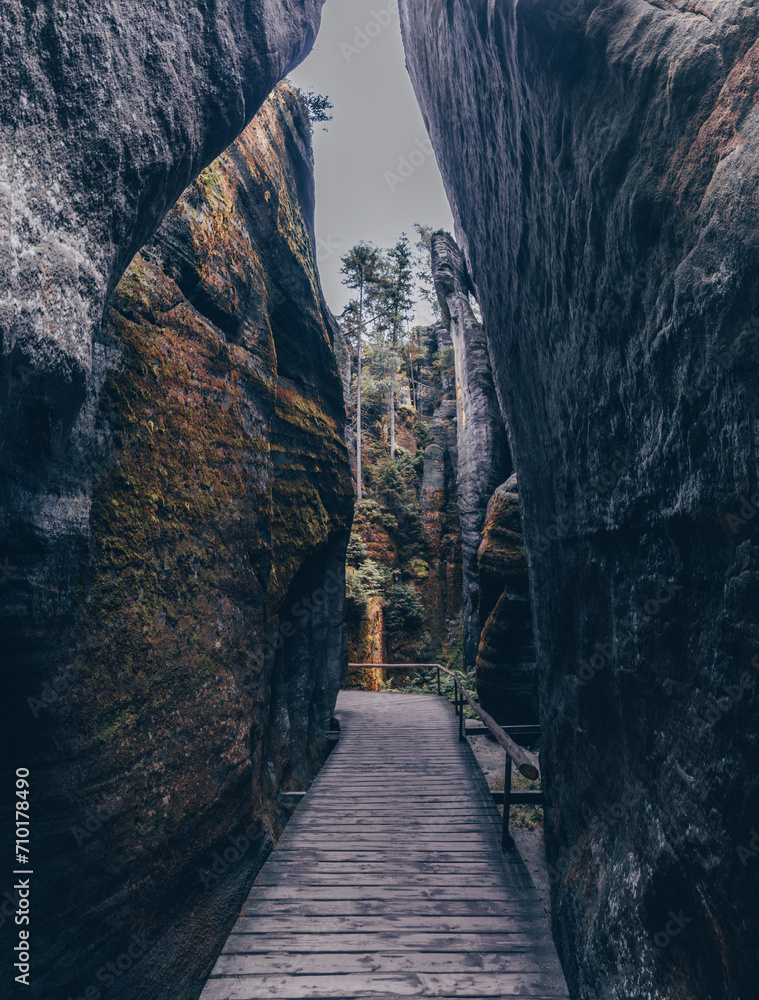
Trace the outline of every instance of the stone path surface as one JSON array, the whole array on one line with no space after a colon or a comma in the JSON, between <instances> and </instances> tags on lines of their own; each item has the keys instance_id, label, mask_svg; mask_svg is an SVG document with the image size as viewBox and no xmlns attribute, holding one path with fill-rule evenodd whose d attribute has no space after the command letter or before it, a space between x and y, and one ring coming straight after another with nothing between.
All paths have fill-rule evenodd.
<instances>
[{"instance_id":1,"label":"stone path surface","mask_svg":"<svg viewBox=\"0 0 759 1000\"><path fill-rule=\"evenodd\" d=\"M244 907L202 993L201 1000L277 1000L414 997L463 998L531 997L546 1000L566 1000L569 996L537 892L518 854L500 849L500 817L467 743L458 743L454 714L446 701L433 696L341 691L335 713L341 724L341 738L257 878Z\"/></svg>"}]
</instances>

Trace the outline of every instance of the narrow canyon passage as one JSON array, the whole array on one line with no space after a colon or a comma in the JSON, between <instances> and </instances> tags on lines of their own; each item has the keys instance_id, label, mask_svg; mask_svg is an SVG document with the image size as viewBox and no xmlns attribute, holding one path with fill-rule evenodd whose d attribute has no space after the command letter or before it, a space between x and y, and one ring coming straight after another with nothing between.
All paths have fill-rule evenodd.
<instances>
[{"instance_id":1,"label":"narrow canyon passage","mask_svg":"<svg viewBox=\"0 0 759 1000\"><path fill-rule=\"evenodd\" d=\"M0 698L1 766L0 991L14 1000L192 1000L249 996L571 996L573 1000L756 1000L759 971L759 794L757 728L759 656L759 3L749 0L219 0L213 3L5 0L0 9ZM520 859L495 846L493 792L451 734L452 677L437 691L434 663L450 669L495 722L539 742L541 799L517 802L512 817L550 897L548 924Z\"/></svg>"}]
</instances>

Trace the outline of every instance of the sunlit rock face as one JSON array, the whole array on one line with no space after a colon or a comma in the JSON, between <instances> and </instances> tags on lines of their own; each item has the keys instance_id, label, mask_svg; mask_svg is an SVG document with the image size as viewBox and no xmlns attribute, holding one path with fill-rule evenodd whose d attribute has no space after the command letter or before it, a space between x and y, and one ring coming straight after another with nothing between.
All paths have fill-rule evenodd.
<instances>
[{"instance_id":1,"label":"sunlit rock face","mask_svg":"<svg viewBox=\"0 0 759 1000\"><path fill-rule=\"evenodd\" d=\"M533 724L539 719L538 689L529 594L527 563L523 546L521 518L516 476L512 475L507 482L498 487L488 504L482 542L478 551L480 616L483 623L476 664L476 683L481 705L503 725Z\"/></svg>"},{"instance_id":2,"label":"sunlit rock face","mask_svg":"<svg viewBox=\"0 0 759 1000\"><path fill-rule=\"evenodd\" d=\"M484 331L474 315L469 298L471 284L461 249L447 233L439 232L432 236L432 262L433 278L443 317L453 346L457 431L457 501L461 534L462 576L463 662L464 669L472 669L475 663L480 636L479 591L477 555L488 502L495 489L509 474L511 466L506 433L496 397Z\"/></svg>"},{"instance_id":3,"label":"sunlit rock face","mask_svg":"<svg viewBox=\"0 0 759 1000\"><path fill-rule=\"evenodd\" d=\"M759 116L759 8L746 0L694 3L519 0L515 3L400 0L409 69L436 151L483 316L498 394L507 421L523 511L540 680L548 855L554 869L554 928L569 982L585 999L744 1000L756 992L757 955L752 929L759 865L750 846L759 809L756 767L758 524L759 335L754 322L759 292Z\"/></svg>"},{"instance_id":4,"label":"sunlit rock face","mask_svg":"<svg viewBox=\"0 0 759 1000\"><path fill-rule=\"evenodd\" d=\"M345 446L342 390L332 347L333 322L321 294L314 253L312 161L309 118L298 96L283 84L230 149L199 175L126 271L95 346L85 402L58 455L38 453L46 484L37 494L17 488L4 512L4 537L15 539L3 592L5 654L10 654L4 724L11 729L17 756L32 772L38 823L35 835L36 962L32 996L73 998L107 986L109 998L196 996L235 917L266 842L281 822L279 790L305 788L323 760L326 729L348 658L343 617L345 552L354 497ZM136 934L143 950L117 978L107 966L136 945Z\"/></svg>"}]
</instances>

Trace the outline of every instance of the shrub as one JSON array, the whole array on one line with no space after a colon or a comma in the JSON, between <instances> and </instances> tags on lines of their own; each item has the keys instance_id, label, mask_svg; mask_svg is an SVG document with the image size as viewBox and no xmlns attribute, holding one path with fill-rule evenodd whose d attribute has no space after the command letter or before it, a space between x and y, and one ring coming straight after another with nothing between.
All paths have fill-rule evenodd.
<instances>
[{"instance_id":1,"label":"shrub","mask_svg":"<svg viewBox=\"0 0 759 1000\"><path fill-rule=\"evenodd\" d=\"M408 584L399 583L392 586L385 604L386 609L385 620L386 626L389 632L403 632L415 630L421 627L423 619L423 609L419 598L414 587Z\"/></svg>"},{"instance_id":2,"label":"shrub","mask_svg":"<svg viewBox=\"0 0 759 1000\"><path fill-rule=\"evenodd\" d=\"M354 568L346 566L346 575L345 621L350 624L359 624L366 614L369 606L369 597Z\"/></svg>"},{"instance_id":3,"label":"shrub","mask_svg":"<svg viewBox=\"0 0 759 1000\"><path fill-rule=\"evenodd\" d=\"M352 532L350 536L349 543L347 549L346 559L348 566L356 568L363 562L366 557L366 548L359 534Z\"/></svg>"},{"instance_id":4,"label":"shrub","mask_svg":"<svg viewBox=\"0 0 759 1000\"><path fill-rule=\"evenodd\" d=\"M369 597L384 597L391 579L391 574L388 568L371 559L365 559L359 567L353 570L354 588L358 587Z\"/></svg>"}]
</instances>

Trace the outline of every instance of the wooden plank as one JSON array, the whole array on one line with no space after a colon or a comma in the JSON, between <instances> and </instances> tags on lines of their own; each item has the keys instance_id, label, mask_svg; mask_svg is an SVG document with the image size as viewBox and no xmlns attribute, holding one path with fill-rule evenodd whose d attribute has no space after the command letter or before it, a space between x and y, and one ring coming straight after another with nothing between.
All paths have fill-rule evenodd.
<instances>
[{"instance_id":1,"label":"wooden plank","mask_svg":"<svg viewBox=\"0 0 759 1000\"><path fill-rule=\"evenodd\" d=\"M306 832L310 829L318 832L339 829L353 829L374 826L423 832L425 828L437 828L436 832L443 832L447 829L469 828L469 832L489 833L488 828L493 822L493 811L485 808L459 812L449 812L445 810L410 809L400 813L397 807L363 808L305 811L297 810L291 820L293 827L288 827L283 836L287 836L290 829Z\"/></svg>"},{"instance_id":2,"label":"wooden plank","mask_svg":"<svg viewBox=\"0 0 759 1000\"><path fill-rule=\"evenodd\" d=\"M407 915L389 916L325 916L318 919L289 915L240 917L234 925L233 932L242 934L329 933L360 933L371 935L381 932L428 932L452 934L495 933L517 932L529 921L520 913L518 916L482 916L478 915L454 916L417 916ZM531 919L545 923L545 913Z\"/></svg>"},{"instance_id":3,"label":"wooden plank","mask_svg":"<svg viewBox=\"0 0 759 1000\"><path fill-rule=\"evenodd\" d=\"M536 985L534 977L553 972L552 963L529 952L520 952L510 956L499 953L431 952L394 952L308 954L269 953L255 956L230 954L220 956L211 974L218 977L283 973L290 975L309 975L329 973L390 973L407 971L431 973L503 972L522 977L522 990Z\"/></svg>"},{"instance_id":4,"label":"wooden plank","mask_svg":"<svg viewBox=\"0 0 759 1000\"><path fill-rule=\"evenodd\" d=\"M472 973L457 975L417 973L325 975L321 976L252 976L210 979L201 996L201 1000L258 1000L262 998L296 1000L303 998L352 998L370 994L411 997L458 997L467 998L524 996L524 979L518 975L511 976L505 973ZM566 997L568 993L556 991L554 977L534 974L532 980L537 980L534 991L527 995L553 998Z\"/></svg>"},{"instance_id":5,"label":"wooden plank","mask_svg":"<svg viewBox=\"0 0 759 1000\"><path fill-rule=\"evenodd\" d=\"M355 826L373 823L380 825L397 824L399 828L406 826L414 828L428 826L467 826L476 827L481 831L492 815L490 803L483 803L478 808L473 802L471 808L458 810L419 808L410 802L402 811L396 806L380 806L360 805L347 811L343 808L315 808L311 806L301 806L296 809L291 819L292 828L310 825L323 828L341 826Z\"/></svg>"},{"instance_id":6,"label":"wooden plank","mask_svg":"<svg viewBox=\"0 0 759 1000\"><path fill-rule=\"evenodd\" d=\"M385 864L398 859L397 847L388 847L372 851L336 849L334 850L307 848L300 850L294 845L286 849L279 849L276 854L276 863L315 862L338 863L346 864L359 863ZM440 851L431 846L429 850L421 850L422 844L414 844L410 850L403 852L402 859L404 863L424 864L435 863L455 863L469 860L486 862L490 864L501 863L491 850L478 850Z\"/></svg>"},{"instance_id":7,"label":"wooden plank","mask_svg":"<svg viewBox=\"0 0 759 1000\"><path fill-rule=\"evenodd\" d=\"M446 853L452 852L467 853L486 853L497 862L497 855L492 854L492 846L487 840L481 839L466 840L462 838L448 842L438 839L426 838L401 837L396 840L396 848L398 855L406 849L421 852L436 851ZM351 850L380 853L387 852L389 848L388 840L380 835L376 836L367 835L336 836L331 839L325 837L311 837L302 841L304 852L311 850L322 850L331 845L335 850L346 851ZM289 846L295 842L287 842Z\"/></svg>"},{"instance_id":8,"label":"wooden plank","mask_svg":"<svg viewBox=\"0 0 759 1000\"><path fill-rule=\"evenodd\" d=\"M438 764L434 769L427 770L421 767L417 767L404 773L399 767L399 773L387 777L375 775L358 780L346 776L337 776L326 784L318 780L310 787L315 790L328 789L332 792L338 792L343 788L359 790L363 788L384 788L390 790L396 785L409 789L422 788L427 784L434 790L446 787L457 787L464 791L468 784L466 774L449 775L445 767ZM356 766L364 767L370 775L371 763L367 762L356 762ZM471 788L464 793L469 795ZM445 779L450 778L450 783Z\"/></svg>"},{"instance_id":9,"label":"wooden plank","mask_svg":"<svg viewBox=\"0 0 759 1000\"><path fill-rule=\"evenodd\" d=\"M328 834L334 832L376 832L387 835L396 831L401 835L427 832L440 833L460 832L471 833L482 833L482 826L474 820L462 819L457 821L452 819L445 823L435 819L411 821L407 818L401 820L393 816L369 816L363 819L353 818L337 819L333 821L306 819L291 819L287 831L292 834L306 832ZM282 837L279 844L285 841Z\"/></svg>"},{"instance_id":10,"label":"wooden plank","mask_svg":"<svg viewBox=\"0 0 759 1000\"><path fill-rule=\"evenodd\" d=\"M307 880L313 875L326 876L331 875L338 876L342 873L350 877L380 875L384 877L390 876L401 879L408 875L420 874L425 876L438 875L470 875L477 876L488 875L494 866L488 861L469 861L441 864L433 862L424 863L412 862L405 864L395 859L389 859L384 863L367 863L357 862L347 865L342 862L315 862L311 864L297 861L287 862L274 861L267 866L269 875L288 877L296 876Z\"/></svg>"},{"instance_id":11,"label":"wooden plank","mask_svg":"<svg viewBox=\"0 0 759 1000\"><path fill-rule=\"evenodd\" d=\"M475 875L465 874L444 876L435 874L409 876L405 874L345 875L314 874L305 878L299 874L275 873L268 875L262 871L257 881L262 885L293 884L328 885L342 885L365 888L376 886L392 886L404 885L426 887L444 886L466 888L490 886L494 884L507 884L505 879L498 880L487 875ZM508 884L513 888L516 880L521 880L523 889L528 890L532 883L528 874L523 878L516 874Z\"/></svg>"},{"instance_id":12,"label":"wooden plank","mask_svg":"<svg viewBox=\"0 0 759 1000\"><path fill-rule=\"evenodd\" d=\"M299 953L325 953L388 951L400 950L407 951L503 952L509 954L521 951L532 953L541 950L533 934L521 932L476 934L437 934L433 932L382 932L370 935L365 933L317 934L241 934L233 932L224 947L223 953L247 954L288 952ZM552 949L546 949L547 954L553 954Z\"/></svg>"},{"instance_id":13,"label":"wooden plank","mask_svg":"<svg viewBox=\"0 0 759 1000\"><path fill-rule=\"evenodd\" d=\"M456 832L454 836L446 837L437 830L420 830L414 833L414 840L418 842L424 841L428 843L443 844L485 844L492 848L494 843L493 837L481 831L469 832L464 831ZM292 840L300 844L322 844L337 839L337 830L333 839L329 830L298 830L297 835L294 831L283 836L279 843L285 844ZM371 841L382 844L387 844L387 838L382 839L383 833L377 834L359 829L340 832L340 839L346 840L350 839L351 843L359 844L362 840ZM393 838L397 844L404 844L408 841L402 836Z\"/></svg>"},{"instance_id":14,"label":"wooden plank","mask_svg":"<svg viewBox=\"0 0 759 1000\"><path fill-rule=\"evenodd\" d=\"M513 889L505 886L491 884L487 886L475 887L454 887L436 886L415 888L407 885L400 885L368 887L361 895L362 900L382 901L407 900L411 904L417 901L449 902L458 901L479 901L508 902L514 900ZM354 887L338 886L280 885L266 886L256 882L248 897L248 901L259 900L353 900L357 898Z\"/></svg>"},{"instance_id":15,"label":"wooden plank","mask_svg":"<svg viewBox=\"0 0 759 1000\"><path fill-rule=\"evenodd\" d=\"M500 868L496 858L490 852L488 843L477 840L467 842L460 840L448 844L441 840L415 840L411 838L401 838L397 843L398 858L406 848L420 852L422 847L427 851L447 853L447 848L454 852L475 854L483 853L494 859L493 868ZM331 841L334 848L343 851L348 851L354 847L356 851L371 852L381 855L389 849L387 839L372 839L368 836L362 837L336 837ZM304 853L310 850L322 850L331 842L327 839L316 838L303 842Z\"/></svg>"},{"instance_id":16,"label":"wooden plank","mask_svg":"<svg viewBox=\"0 0 759 1000\"><path fill-rule=\"evenodd\" d=\"M447 900L431 900L402 896L400 892L396 898L384 899L354 899L304 900L299 897L276 899L249 898L243 905L241 916L283 915L288 914L306 916L352 916L393 916L460 916L473 915L545 917L545 912L539 903L504 898L500 900L485 899L476 901L455 899Z\"/></svg>"}]
</instances>

